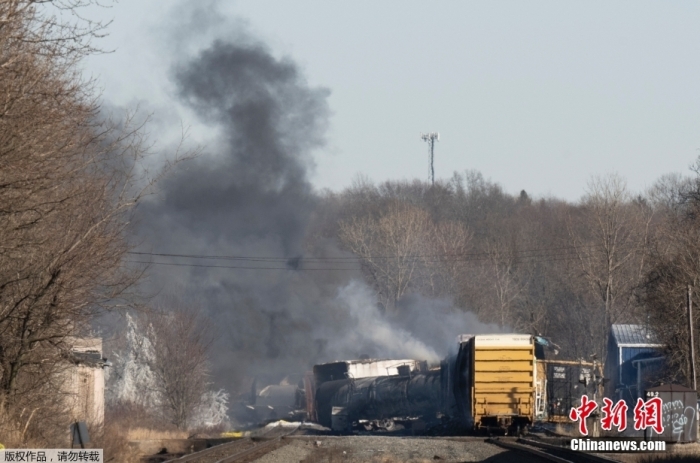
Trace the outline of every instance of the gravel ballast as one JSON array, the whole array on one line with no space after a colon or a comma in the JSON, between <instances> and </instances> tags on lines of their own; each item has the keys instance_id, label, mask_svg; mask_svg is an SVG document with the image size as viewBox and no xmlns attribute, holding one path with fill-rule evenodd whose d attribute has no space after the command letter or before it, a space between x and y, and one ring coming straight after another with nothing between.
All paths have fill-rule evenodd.
<instances>
[{"instance_id":1,"label":"gravel ballast","mask_svg":"<svg viewBox=\"0 0 700 463\"><path fill-rule=\"evenodd\" d=\"M415 463L433 462L448 463L466 462L529 461L525 455L519 455L515 461L511 452L479 440L462 441L434 438L421 438L374 436L352 436L334 437L320 436L316 438L289 438L289 444L266 455L255 462L262 463L289 463L294 462L311 463L332 462L365 463L369 462L386 463L408 462Z\"/></svg>"}]
</instances>

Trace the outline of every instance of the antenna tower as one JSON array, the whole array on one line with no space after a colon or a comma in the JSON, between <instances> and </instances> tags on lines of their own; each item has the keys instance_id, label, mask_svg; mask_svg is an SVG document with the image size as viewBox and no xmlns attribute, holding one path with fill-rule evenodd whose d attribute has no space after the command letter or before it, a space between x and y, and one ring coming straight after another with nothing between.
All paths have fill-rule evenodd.
<instances>
[{"instance_id":1,"label":"antenna tower","mask_svg":"<svg viewBox=\"0 0 700 463\"><path fill-rule=\"evenodd\" d=\"M434 185L434 146L436 141L439 141L440 136L438 132L431 132L429 133L421 133L421 139L429 143L429 160L430 176L433 187Z\"/></svg>"}]
</instances>

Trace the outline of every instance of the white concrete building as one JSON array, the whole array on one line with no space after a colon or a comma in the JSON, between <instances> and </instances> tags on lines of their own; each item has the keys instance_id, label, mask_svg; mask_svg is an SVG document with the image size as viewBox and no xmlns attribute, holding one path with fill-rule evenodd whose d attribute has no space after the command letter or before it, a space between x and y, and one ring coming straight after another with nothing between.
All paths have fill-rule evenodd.
<instances>
[{"instance_id":1,"label":"white concrete building","mask_svg":"<svg viewBox=\"0 0 700 463\"><path fill-rule=\"evenodd\" d=\"M73 421L84 421L94 426L102 426L104 422L104 397L105 390L104 367L108 364L102 355L102 338L75 338L73 342L73 346L71 350L71 361L73 365L67 371L67 379L68 405Z\"/></svg>"}]
</instances>

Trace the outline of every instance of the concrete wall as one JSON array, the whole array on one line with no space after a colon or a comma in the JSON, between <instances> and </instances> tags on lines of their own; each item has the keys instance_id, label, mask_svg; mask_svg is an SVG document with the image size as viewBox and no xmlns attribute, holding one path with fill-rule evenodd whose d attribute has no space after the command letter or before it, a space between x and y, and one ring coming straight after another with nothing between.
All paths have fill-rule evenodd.
<instances>
[{"instance_id":1,"label":"concrete wall","mask_svg":"<svg viewBox=\"0 0 700 463\"><path fill-rule=\"evenodd\" d=\"M84 421L96 426L102 426L104 422L104 402L105 386L104 371L101 365L102 351L102 340L98 338L83 338L74 340L74 346L72 350L75 355L76 363L67 370L66 387L68 393L67 398L67 403L73 421Z\"/></svg>"}]
</instances>

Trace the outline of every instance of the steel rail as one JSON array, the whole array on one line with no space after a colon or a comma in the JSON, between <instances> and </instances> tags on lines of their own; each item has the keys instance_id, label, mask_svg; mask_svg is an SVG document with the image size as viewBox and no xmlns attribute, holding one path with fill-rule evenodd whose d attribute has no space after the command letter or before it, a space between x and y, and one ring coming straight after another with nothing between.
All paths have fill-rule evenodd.
<instances>
[{"instance_id":1,"label":"steel rail","mask_svg":"<svg viewBox=\"0 0 700 463\"><path fill-rule=\"evenodd\" d=\"M237 439L230 442L225 443L216 445L200 451L191 453L175 459L165 461L164 463L185 463L208 455L239 446L244 439Z\"/></svg>"},{"instance_id":2,"label":"steel rail","mask_svg":"<svg viewBox=\"0 0 700 463\"><path fill-rule=\"evenodd\" d=\"M588 460L595 463L609 463L618 462L616 460L591 453L575 451L567 448L555 445L524 438L519 438L518 442L531 446L537 447L544 450L553 450L577 455L585 455Z\"/></svg>"},{"instance_id":3,"label":"steel rail","mask_svg":"<svg viewBox=\"0 0 700 463\"><path fill-rule=\"evenodd\" d=\"M517 444L514 442L509 442L496 438L488 438L486 442L500 447L506 449L531 454L546 460L558 463L573 463L572 461L561 458L521 444Z\"/></svg>"},{"instance_id":4,"label":"steel rail","mask_svg":"<svg viewBox=\"0 0 700 463\"><path fill-rule=\"evenodd\" d=\"M243 459L247 459L254 456L258 458L283 446L290 444L281 440L286 436L281 436L268 441L256 444L255 446L237 453L225 457L214 463L234 463Z\"/></svg>"},{"instance_id":5,"label":"steel rail","mask_svg":"<svg viewBox=\"0 0 700 463\"><path fill-rule=\"evenodd\" d=\"M208 458L206 456L214 456L214 458L207 460L211 463L233 463L240 459L248 457L265 449L265 454L279 447L282 439L296 432L299 428L297 427L279 436L267 438L264 435L251 438L238 439L224 444L216 445L204 450L185 455L176 459L166 461L165 463L186 463ZM253 444L252 446L236 452L237 447ZM223 459L221 455L213 455L224 453ZM274 432L274 429L268 432Z\"/></svg>"},{"instance_id":6,"label":"steel rail","mask_svg":"<svg viewBox=\"0 0 700 463\"><path fill-rule=\"evenodd\" d=\"M563 447L522 438L515 440L499 438L490 438L485 441L506 449L528 453L543 459L557 463L573 463L577 462L604 463L619 463L619 461L586 452L577 452L567 448ZM565 454L567 459L552 453Z\"/></svg>"}]
</instances>

